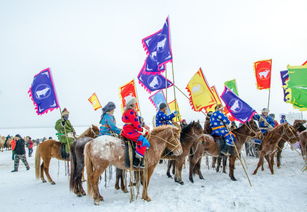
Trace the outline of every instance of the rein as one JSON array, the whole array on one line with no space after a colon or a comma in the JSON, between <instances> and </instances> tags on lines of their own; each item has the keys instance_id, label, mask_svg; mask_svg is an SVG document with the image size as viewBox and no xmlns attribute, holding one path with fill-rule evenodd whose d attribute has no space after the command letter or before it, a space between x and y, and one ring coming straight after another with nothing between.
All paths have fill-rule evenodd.
<instances>
[{"instance_id":1,"label":"rein","mask_svg":"<svg viewBox=\"0 0 307 212\"><path fill-rule=\"evenodd\" d=\"M171 151L172 152L180 146L180 142L179 141L177 145L176 145L172 143L171 142L177 139L175 138L174 133L172 130L172 138L170 142L163 138L159 136L155 135L153 135L149 134L149 138L147 139L150 139L150 137L155 137L160 139L166 143L174 147ZM166 154L165 156L167 156Z\"/></svg>"}]
</instances>

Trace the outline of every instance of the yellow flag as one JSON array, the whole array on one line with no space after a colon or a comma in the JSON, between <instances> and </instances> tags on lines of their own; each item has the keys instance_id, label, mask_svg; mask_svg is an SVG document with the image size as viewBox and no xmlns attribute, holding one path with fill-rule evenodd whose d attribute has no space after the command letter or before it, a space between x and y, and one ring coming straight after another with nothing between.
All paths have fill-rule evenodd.
<instances>
[{"instance_id":1,"label":"yellow flag","mask_svg":"<svg viewBox=\"0 0 307 212\"><path fill-rule=\"evenodd\" d=\"M207 113L210 112L214 112L215 110L216 105L221 104L222 104L221 100L218 94L215 86L213 86L210 88L214 97L215 101L215 102L212 106L206 107L206 111Z\"/></svg>"},{"instance_id":2,"label":"yellow flag","mask_svg":"<svg viewBox=\"0 0 307 212\"><path fill-rule=\"evenodd\" d=\"M192 78L189 82L186 88L188 91L190 95L190 103L194 111L200 111L205 108L213 105L215 102L214 96L205 78L201 69L201 67Z\"/></svg>"},{"instance_id":3,"label":"yellow flag","mask_svg":"<svg viewBox=\"0 0 307 212\"><path fill-rule=\"evenodd\" d=\"M94 92L91 97L88 99L89 101L92 105L95 111L100 108L102 108L102 107L96 94Z\"/></svg>"},{"instance_id":4,"label":"yellow flag","mask_svg":"<svg viewBox=\"0 0 307 212\"><path fill-rule=\"evenodd\" d=\"M177 101L175 100L171 101L173 102L168 103L170 111L176 111L174 110L178 111L178 115L176 115L176 117L172 120L176 122L182 121L181 120L181 116L179 111L179 107Z\"/></svg>"}]
</instances>

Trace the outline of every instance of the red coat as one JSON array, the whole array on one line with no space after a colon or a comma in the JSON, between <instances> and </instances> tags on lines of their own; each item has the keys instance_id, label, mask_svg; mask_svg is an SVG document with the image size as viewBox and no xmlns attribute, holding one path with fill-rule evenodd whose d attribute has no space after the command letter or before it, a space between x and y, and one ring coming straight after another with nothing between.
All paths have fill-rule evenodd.
<instances>
[{"instance_id":1,"label":"red coat","mask_svg":"<svg viewBox=\"0 0 307 212\"><path fill-rule=\"evenodd\" d=\"M122 136L124 136L126 138L136 142L141 134L140 132L144 131L143 130L142 126L141 128L141 124L139 121L136 111L132 110L134 109L129 109L124 112L122 116L122 120L125 124L122 130Z\"/></svg>"},{"instance_id":2,"label":"red coat","mask_svg":"<svg viewBox=\"0 0 307 212\"><path fill-rule=\"evenodd\" d=\"M11 148L14 152L16 146L16 142L14 138L11 142Z\"/></svg>"},{"instance_id":3,"label":"red coat","mask_svg":"<svg viewBox=\"0 0 307 212\"><path fill-rule=\"evenodd\" d=\"M34 141L30 140L28 142L28 149L32 149L33 147L33 142Z\"/></svg>"}]
</instances>

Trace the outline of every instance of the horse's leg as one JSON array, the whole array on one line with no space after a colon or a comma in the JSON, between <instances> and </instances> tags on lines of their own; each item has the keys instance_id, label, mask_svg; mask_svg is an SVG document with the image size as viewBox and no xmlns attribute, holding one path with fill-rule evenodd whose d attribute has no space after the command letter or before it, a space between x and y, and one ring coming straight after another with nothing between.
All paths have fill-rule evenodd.
<instances>
[{"instance_id":1,"label":"horse's leg","mask_svg":"<svg viewBox=\"0 0 307 212\"><path fill-rule=\"evenodd\" d=\"M121 189L124 193L128 193L127 186L124 179L125 179L125 170L122 170L122 174L120 178L121 180Z\"/></svg>"},{"instance_id":2,"label":"horse's leg","mask_svg":"<svg viewBox=\"0 0 307 212\"><path fill-rule=\"evenodd\" d=\"M194 168L197 168L197 172L199 176L200 179L203 180L204 180L204 178L201 171L201 162L202 158L201 156L196 164L196 167Z\"/></svg>"},{"instance_id":3,"label":"horse's leg","mask_svg":"<svg viewBox=\"0 0 307 212\"><path fill-rule=\"evenodd\" d=\"M46 176L48 180L48 182L49 182L53 185L55 185L55 183L52 179L49 173L49 167L51 158L46 158L42 159L44 160L44 169Z\"/></svg>"},{"instance_id":4,"label":"horse's leg","mask_svg":"<svg viewBox=\"0 0 307 212\"><path fill-rule=\"evenodd\" d=\"M175 182L179 183L179 184L183 185L185 183L182 180L181 175L182 169L184 162L185 161L181 159L183 158L178 158L175 162Z\"/></svg>"},{"instance_id":5,"label":"horse's leg","mask_svg":"<svg viewBox=\"0 0 307 212\"><path fill-rule=\"evenodd\" d=\"M217 159L216 173L217 171L218 173L220 168L222 157L223 156L219 156Z\"/></svg>"},{"instance_id":6,"label":"horse's leg","mask_svg":"<svg viewBox=\"0 0 307 212\"><path fill-rule=\"evenodd\" d=\"M40 166L41 171L40 174L41 179L43 183L46 183L47 182L44 177L44 160Z\"/></svg>"},{"instance_id":7,"label":"horse's leg","mask_svg":"<svg viewBox=\"0 0 307 212\"><path fill-rule=\"evenodd\" d=\"M98 187L100 177L104 172L108 166L109 164L105 162L104 164L100 164L100 166L94 166L94 171L92 177L93 189L93 193L94 203L95 205L99 205L101 201L103 201L104 200L99 191L99 185Z\"/></svg>"},{"instance_id":8,"label":"horse's leg","mask_svg":"<svg viewBox=\"0 0 307 212\"><path fill-rule=\"evenodd\" d=\"M173 160L172 163L172 174L175 175L175 160Z\"/></svg>"},{"instance_id":9,"label":"horse's leg","mask_svg":"<svg viewBox=\"0 0 307 212\"><path fill-rule=\"evenodd\" d=\"M271 168L270 168L272 176L274 173L274 168L273 164L274 166L274 161L275 153L274 153L270 155L270 162Z\"/></svg>"},{"instance_id":10,"label":"horse's leg","mask_svg":"<svg viewBox=\"0 0 307 212\"><path fill-rule=\"evenodd\" d=\"M234 156L229 156L229 178L230 176L231 180L236 181L236 178L234 176L234 169L236 157Z\"/></svg>"},{"instance_id":11,"label":"horse's leg","mask_svg":"<svg viewBox=\"0 0 307 212\"><path fill-rule=\"evenodd\" d=\"M226 173L227 159L227 157L225 156L223 156L223 173Z\"/></svg>"},{"instance_id":12,"label":"horse's leg","mask_svg":"<svg viewBox=\"0 0 307 212\"><path fill-rule=\"evenodd\" d=\"M122 170L118 168L116 168L116 176L115 189L118 190L120 189L119 182L120 179L122 175Z\"/></svg>"},{"instance_id":13,"label":"horse's leg","mask_svg":"<svg viewBox=\"0 0 307 212\"><path fill-rule=\"evenodd\" d=\"M260 154L258 163L256 168L253 173L253 175L256 175L258 170L261 165L263 165L264 158L264 154L261 152Z\"/></svg>"},{"instance_id":14,"label":"horse's leg","mask_svg":"<svg viewBox=\"0 0 307 212\"><path fill-rule=\"evenodd\" d=\"M190 156L189 161L189 178L190 182L194 183L193 176L194 172L192 171L194 171L195 163L195 158L194 156Z\"/></svg>"},{"instance_id":15,"label":"horse's leg","mask_svg":"<svg viewBox=\"0 0 307 212\"><path fill-rule=\"evenodd\" d=\"M169 178L172 178L172 175L170 174L170 170L172 166L173 162L172 160L168 160L167 167L167 173L166 173Z\"/></svg>"},{"instance_id":16,"label":"horse's leg","mask_svg":"<svg viewBox=\"0 0 307 212\"><path fill-rule=\"evenodd\" d=\"M216 163L217 159L217 157L212 157L212 163L211 167L214 168L215 168Z\"/></svg>"},{"instance_id":17,"label":"horse's leg","mask_svg":"<svg viewBox=\"0 0 307 212\"><path fill-rule=\"evenodd\" d=\"M148 195L148 188L151 177L155 168L157 164L154 165L147 168L147 175L146 177L146 173L143 174L145 174L145 179L146 179L144 183L143 181L143 186L142 199L146 200L147 201L151 201L151 199ZM146 172L146 170L144 170L145 172Z\"/></svg>"}]
</instances>

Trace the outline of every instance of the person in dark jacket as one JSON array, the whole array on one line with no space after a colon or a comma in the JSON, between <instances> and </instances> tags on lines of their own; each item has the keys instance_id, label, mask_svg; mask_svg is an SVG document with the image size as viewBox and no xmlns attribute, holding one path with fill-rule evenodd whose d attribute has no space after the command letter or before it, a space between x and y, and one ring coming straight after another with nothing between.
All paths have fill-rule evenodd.
<instances>
[{"instance_id":1,"label":"person in dark jacket","mask_svg":"<svg viewBox=\"0 0 307 212\"><path fill-rule=\"evenodd\" d=\"M10 171L13 172L17 172L18 170L19 164L20 158L24 164L25 165L27 170L31 169L30 168L28 163L26 159L25 143L24 138L23 140L19 134L18 133L15 137L16 141L15 153L14 166L14 170Z\"/></svg>"}]
</instances>

